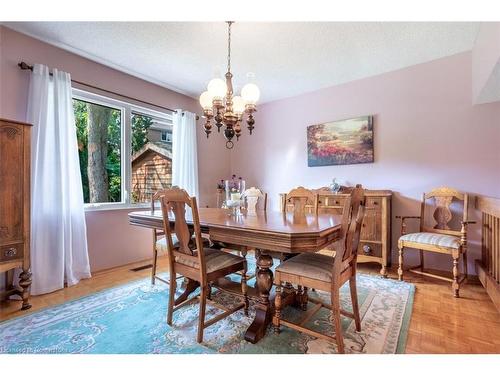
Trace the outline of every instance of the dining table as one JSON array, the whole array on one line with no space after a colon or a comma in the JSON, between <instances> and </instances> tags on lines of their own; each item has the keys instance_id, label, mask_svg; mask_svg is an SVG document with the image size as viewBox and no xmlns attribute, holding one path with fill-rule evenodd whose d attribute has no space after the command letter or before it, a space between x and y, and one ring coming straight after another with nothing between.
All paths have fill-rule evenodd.
<instances>
[{"instance_id":1,"label":"dining table","mask_svg":"<svg viewBox=\"0 0 500 375\"><path fill-rule=\"evenodd\" d=\"M315 252L330 246L341 237L341 215L329 214L295 214L290 212L270 211L258 211L252 214L243 212L235 214L232 210L218 208L198 208L201 232L209 235L211 241L215 243L222 243L229 249L232 245L240 249L254 249L256 256L256 278L255 287L249 294L256 299L254 320L248 328L245 334L245 340L256 344L265 334L272 319L273 304L270 296L273 283L273 255L282 254L284 259L298 253ZM130 224L146 228L163 230L163 218L161 210L150 210L135 211L128 214ZM300 295L290 286L283 288L283 303L299 306ZM176 300L176 304L188 298L189 294L196 290L199 284L187 278L180 295ZM192 225L192 220L188 212L186 218L187 223ZM231 284L226 278L221 283Z\"/></svg>"}]
</instances>

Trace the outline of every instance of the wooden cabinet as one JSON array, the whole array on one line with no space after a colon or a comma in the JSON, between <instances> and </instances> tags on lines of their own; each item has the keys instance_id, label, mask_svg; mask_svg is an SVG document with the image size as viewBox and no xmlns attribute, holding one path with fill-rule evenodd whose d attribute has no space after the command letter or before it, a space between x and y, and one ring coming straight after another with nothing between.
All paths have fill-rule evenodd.
<instances>
[{"instance_id":1,"label":"wooden cabinet","mask_svg":"<svg viewBox=\"0 0 500 375\"><path fill-rule=\"evenodd\" d=\"M375 262L381 264L381 269L380 273L387 278L387 268L390 264L391 254L391 202L392 192L389 190L365 190L366 202L365 216L362 224L360 244L358 248L358 255L357 259L358 263L363 262ZM343 205L348 195L340 193L336 194L329 191L328 189L323 188L316 191L319 195L318 213L327 213L342 214ZM280 194L281 198L281 204L284 205L285 194Z\"/></svg>"},{"instance_id":2,"label":"wooden cabinet","mask_svg":"<svg viewBox=\"0 0 500 375\"><path fill-rule=\"evenodd\" d=\"M22 310L32 307L28 302L31 282L30 263L30 139L31 125L9 120L0 119L0 272L4 272L6 276L6 290L0 293L2 299L14 294L21 296L22 300ZM14 268L21 268L19 287L13 287L13 272Z\"/></svg>"}]
</instances>

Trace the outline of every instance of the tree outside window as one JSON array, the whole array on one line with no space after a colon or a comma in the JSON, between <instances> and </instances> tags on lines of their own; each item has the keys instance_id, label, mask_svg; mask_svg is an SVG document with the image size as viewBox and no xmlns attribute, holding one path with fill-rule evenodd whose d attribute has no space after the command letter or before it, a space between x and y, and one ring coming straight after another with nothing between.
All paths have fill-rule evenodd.
<instances>
[{"instance_id":1,"label":"tree outside window","mask_svg":"<svg viewBox=\"0 0 500 375\"><path fill-rule=\"evenodd\" d=\"M150 115L125 106L121 108L108 106L87 101L79 97L73 99L73 104L77 135L81 175L83 188L84 202L92 204L105 203L136 203L149 202L155 191L171 186L171 160L172 142L164 142L164 133L168 132L171 136L171 124L170 119L167 115L159 116ZM123 136L126 142L130 142L130 151L128 155L122 151ZM129 195L123 192L130 191Z\"/></svg>"}]
</instances>

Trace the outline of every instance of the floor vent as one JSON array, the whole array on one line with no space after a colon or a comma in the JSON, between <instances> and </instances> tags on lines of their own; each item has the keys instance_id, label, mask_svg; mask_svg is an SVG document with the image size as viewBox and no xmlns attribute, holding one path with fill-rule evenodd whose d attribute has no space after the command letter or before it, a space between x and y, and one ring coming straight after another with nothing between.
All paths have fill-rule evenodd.
<instances>
[{"instance_id":1,"label":"floor vent","mask_svg":"<svg viewBox=\"0 0 500 375\"><path fill-rule=\"evenodd\" d=\"M148 264L146 265L141 266L134 268L130 269L130 271L136 272L147 269L152 268L152 264Z\"/></svg>"}]
</instances>

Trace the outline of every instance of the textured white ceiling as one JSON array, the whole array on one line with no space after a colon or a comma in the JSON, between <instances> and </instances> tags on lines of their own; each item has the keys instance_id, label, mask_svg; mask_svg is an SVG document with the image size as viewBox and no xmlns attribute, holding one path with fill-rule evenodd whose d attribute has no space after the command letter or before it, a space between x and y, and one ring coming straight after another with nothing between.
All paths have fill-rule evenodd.
<instances>
[{"instance_id":1,"label":"textured white ceiling","mask_svg":"<svg viewBox=\"0 0 500 375\"><path fill-rule=\"evenodd\" d=\"M291 96L410 66L472 49L479 27L479 23L404 23L350 23L334 22L322 23L304 22L282 23L251 23L241 22L233 25L232 49L232 69L238 90L245 84L247 72L254 72L262 93L261 101L269 101ZM19 22L4 25L104 64L197 98L217 71L223 74L226 69L227 47L227 29L225 23L165 22Z\"/></svg>"}]
</instances>

